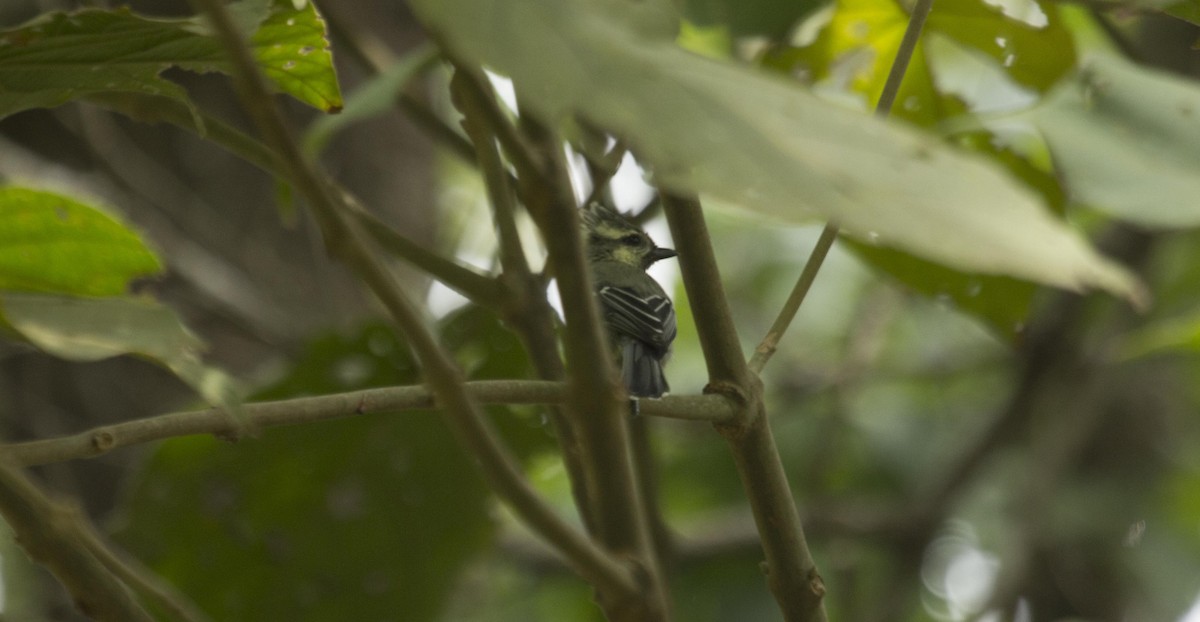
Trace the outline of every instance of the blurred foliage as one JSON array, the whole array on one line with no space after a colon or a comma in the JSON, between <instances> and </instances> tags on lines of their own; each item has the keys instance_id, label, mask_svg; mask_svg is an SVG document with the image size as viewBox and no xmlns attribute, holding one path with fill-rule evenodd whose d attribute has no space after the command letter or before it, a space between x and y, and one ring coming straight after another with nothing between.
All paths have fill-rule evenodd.
<instances>
[{"instance_id":1,"label":"blurred foliage","mask_svg":"<svg viewBox=\"0 0 1200 622\"><path fill-rule=\"evenodd\" d=\"M521 9L498 24L478 19L475 3L415 2L439 24L466 23L481 56L496 53L498 70L514 72L523 111L583 112L611 126L648 167L651 182L707 174L707 188L755 203L754 180L779 181L771 214L791 222L810 218L798 205L860 194L862 223L883 217L926 244L978 251L961 217L1030 255L974 267L926 255L867 229L838 244L763 377L772 426L837 620L1180 619L1200 592L1200 240L1195 232L1196 82L1094 55L1098 17L1051 3L937 0L924 45L917 49L893 116L922 130L921 145L977 163L1010 194L997 194L975 176L977 169L937 169L935 175L893 183L907 174L874 157L895 147L896 136L918 136L851 112L832 110L782 79L807 81L820 96L866 110L877 99L908 18L908 5L893 0L838 0L833 3L697 0L684 3L681 29L668 3L515 3ZM593 621L601 619L590 590L499 505L435 412L381 414L267 431L234 446L210 438L180 438L161 444L139 466L114 522L116 539L220 620ZM706 426L658 419L645 422L652 433L661 513L673 536L667 562L676 619L691 621L780 620L758 562L762 559L740 481L723 439ZM41 21L0 33L0 116L113 90L188 97L160 74L164 64L209 72L224 68L202 20L146 20L124 10L46 15ZM30 222L19 201L0 211L0 286L79 295L123 294L130 280L158 270L152 255L132 231L62 196L38 195L39 211ZM199 342L165 308L140 299L41 300L3 294L13 325L42 349L79 359L126 351L169 361L174 352L194 357ZM818 234L708 212L716 253L745 352L766 332ZM314 337L285 366L280 378L252 397L262 401L421 382L409 351L388 325L372 321ZM237 5L265 66L282 90L322 109L340 107L322 22L313 7L257 0ZM1019 260L1038 266L1079 234L1107 230L1106 252L1140 269L1158 304L1146 316L1098 296L1075 298L1011 276L998 276ZM489 312L468 305L438 319L438 335L472 379L533 377L520 342ZM488 409L508 445L521 457L530 480L566 517L575 515L547 418L537 408ZM344 118L311 125L310 149L377 118L429 61L419 48L355 91ZM446 176L441 218L464 228L446 253L488 265L494 249L477 176L461 170ZM78 51L99 61L95 71L64 67L64 38L94 25L165 38L176 53L148 67L123 64L142 42L129 36ZM698 394L705 386L705 365L683 287L672 287L681 329L668 373L677 394ZM1013 200L1029 205L1068 237L1035 237L1023 219L1006 216ZM38 66L53 89L26 89L35 75L12 70L21 53L46 54ZM68 247L34 246L36 254L13 253L10 238L44 232ZM932 210L958 224L930 226L929 197L954 185L957 199ZM1194 14L1195 2L1138 2L1129 6ZM799 170L836 160L851 177ZM774 74L768 79L734 64L743 55ZM1060 284L1078 284L1079 274L1059 266ZM6 553L5 587L20 589ZM962 475L945 498L929 492ZM928 153L903 151L905 167ZM721 60L698 59L676 43Z\"/></svg>"},{"instance_id":2,"label":"blurred foliage","mask_svg":"<svg viewBox=\"0 0 1200 622\"><path fill-rule=\"evenodd\" d=\"M233 447L212 438L183 438L164 443L147 461L130 493L116 537L220 620L434 620L463 566L487 548L495 531L492 502L473 461L461 449L435 412L406 412L266 431ZM370 324L350 335L330 335L313 340L287 376L253 397L266 400L420 382L411 354L386 325ZM487 313L470 307L443 321L442 336L474 379L527 377L529 368L517 341ZM519 455L528 456L553 444L541 420L505 407L488 409L506 439Z\"/></svg>"}]
</instances>

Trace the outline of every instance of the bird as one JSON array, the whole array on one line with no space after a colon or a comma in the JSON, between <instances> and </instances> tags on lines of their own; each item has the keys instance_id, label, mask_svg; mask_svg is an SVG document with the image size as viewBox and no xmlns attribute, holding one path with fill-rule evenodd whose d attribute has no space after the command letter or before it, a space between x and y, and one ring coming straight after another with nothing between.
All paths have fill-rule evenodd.
<instances>
[{"instance_id":1,"label":"bird","mask_svg":"<svg viewBox=\"0 0 1200 622\"><path fill-rule=\"evenodd\" d=\"M676 316L672 302L663 289L646 271L654 262L678 256L674 249L658 247L642 228L626 216L598 202L591 202L582 209L582 220L587 250L587 260L593 279L593 286L621 374L624 385L632 398L660 398L670 390L663 371L677 333Z\"/></svg>"}]
</instances>

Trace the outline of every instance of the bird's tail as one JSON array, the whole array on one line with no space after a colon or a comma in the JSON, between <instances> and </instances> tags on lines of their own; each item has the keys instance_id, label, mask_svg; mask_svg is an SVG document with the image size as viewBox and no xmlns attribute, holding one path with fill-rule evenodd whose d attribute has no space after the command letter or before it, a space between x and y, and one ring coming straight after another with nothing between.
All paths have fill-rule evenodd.
<instances>
[{"instance_id":1,"label":"bird's tail","mask_svg":"<svg viewBox=\"0 0 1200 622\"><path fill-rule=\"evenodd\" d=\"M654 351L645 344L637 340L627 338L622 345L621 362L623 381L632 397L659 398L670 390L664 375L661 361Z\"/></svg>"}]
</instances>

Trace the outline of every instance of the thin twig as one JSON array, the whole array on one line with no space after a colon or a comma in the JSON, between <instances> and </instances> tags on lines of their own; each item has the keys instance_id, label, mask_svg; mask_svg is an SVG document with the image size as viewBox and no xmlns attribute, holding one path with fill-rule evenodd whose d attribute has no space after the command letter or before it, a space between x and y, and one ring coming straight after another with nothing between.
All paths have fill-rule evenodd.
<instances>
[{"instance_id":1,"label":"thin twig","mask_svg":"<svg viewBox=\"0 0 1200 622\"><path fill-rule=\"evenodd\" d=\"M79 610L86 616L104 622L153 622L153 618L132 596L125 586L93 556L80 536L79 511L49 498L11 464L0 459L0 513L17 536L17 540L31 559L47 567L71 594Z\"/></svg>"},{"instance_id":2,"label":"thin twig","mask_svg":"<svg viewBox=\"0 0 1200 622\"><path fill-rule=\"evenodd\" d=\"M798 311L840 230L836 223L830 222L824 228L796 284L769 331L757 347L749 365L755 373L761 372L775 351ZM917 46L925 22L932 8L933 0L918 0L916 4L883 88L875 110L876 117L886 118L890 113L900 89L905 73Z\"/></svg>"},{"instance_id":3,"label":"thin twig","mask_svg":"<svg viewBox=\"0 0 1200 622\"><path fill-rule=\"evenodd\" d=\"M790 326L815 279L827 255L838 235L839 228L831 223L825 226L786 302L766 335L757 347L749 363L750 370L755 373L760 373L776 351L780 341Z\"/></svg>"},{"instance_id":4,"label":"thin twig","mask_svg":"<svg viewBox=\"0 0 1200 622\"><path fill-rule=\"evenodd\" d=\"M587 580L618 599L633 599L640 589L628 568L562 519L543 501L526 479L519 463L501 442L477 401L466 392L462 373L442 348L407 296L398 287L395 280L371 250L367 236L342 212L294 139L275 104L247 46L221 0L193 0L209 16L230 57L236 90L269 146L275 150L293 182L309 204L332 254L346 262L382 302L415 352L428 385L452 429L469 454L477 460L484 479L532 530L557 547Z\"/></svg>"},{"instance_id":5,"label":"thin twig","mask_svg":"<svg viewBox=\"0 0 1200 622\"><path fill-rule=\"evenodd\" d=\"M147 598L175 619L185 622L207 622L212 619L198 607L192 600L138 560L116 549L100 535L90 521L80 519L80 538L89 551L110 571L136 592Z\"/></svg>"},{"instance_id":6,"label":"thin twig","mask_svg":"<svg viewBox=\"0 0 1200 622\"><path fill-rule=\"evenodd\" d=\"M174 100L126 94L108 94L90 97L89 101L110 110L149 124L166 123L177 126L224 148L270 174L286 178L287 172L271 150L266 145L225 122L205 114L194 115L186 106ZM489 277L429 250L410 240L357 204L348 192L334 181L327 178L328 194L339 203L339 208L352 214L363 228L386 250L415 267L424 271L474 302L494 308L499 297L498 285Z\"/></svg>"}]
</instances>

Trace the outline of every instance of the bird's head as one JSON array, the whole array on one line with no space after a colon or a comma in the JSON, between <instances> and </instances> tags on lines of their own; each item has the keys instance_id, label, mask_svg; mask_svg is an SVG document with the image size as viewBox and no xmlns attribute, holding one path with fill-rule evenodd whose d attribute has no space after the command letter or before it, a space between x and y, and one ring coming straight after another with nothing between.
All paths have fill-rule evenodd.
<instances>
[{"instance_id":1,"label":"bird's head","mask_svg":"<svg viewBox=\"0 0 1200 622\"><path fill-rule=\"evenodd\" d=\"M656 246L649 236L634 222L625 216L597 202L593 202L585 207L582 214L585 238L588 245L589 261L614 261L644 270L657 261L678 255L674 250Z\"/></svg>"}]
</instances>

